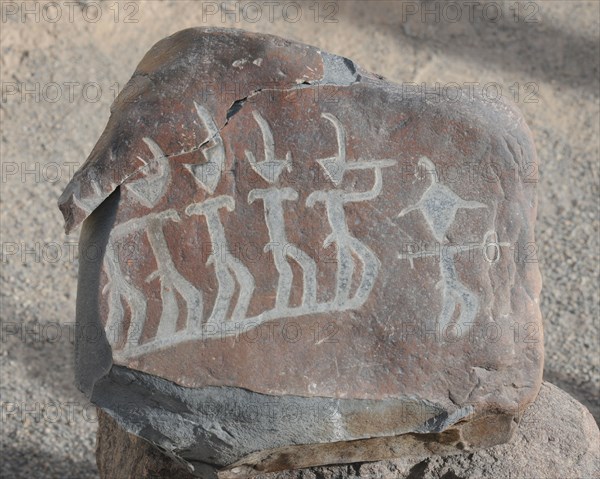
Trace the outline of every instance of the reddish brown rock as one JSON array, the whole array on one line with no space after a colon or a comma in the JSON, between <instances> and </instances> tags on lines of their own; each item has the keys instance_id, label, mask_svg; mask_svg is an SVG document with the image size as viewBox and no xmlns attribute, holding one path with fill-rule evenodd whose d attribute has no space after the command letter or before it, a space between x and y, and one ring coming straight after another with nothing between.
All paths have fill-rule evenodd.
<instances>
[{"instance_id":1,"label":"reddish brown rock","mask_svg":"<svg viewBox=\"0 0 600 479\"><path fill-rule=\"evenodd\" d=\"M543 345L538 298L541 286L534 241L537 160L531 135L519 112L510 104L486 101L476 92L463 92L462 99L415 95L362 70L348 60L278 38L229 30L187 29L160 42L144 57L128 86L116 100L108 126L84 166L77 173L60 200L68 231L83 222L78 307L77 371L80 388L125 427L191 463L225 466L269 451L272 467L294 467L286 448L332 443L336 462L370 459L372 446L411 432L442 445L445 430L459 431L451 447L479 447L505 442L513 432L513 415L533 400L541 384ZM259 417L230 414L242 405L256 407ZM288 406L302 414L290 424ZM348 452L357 439L368 445ZM202 410L212 400L216 410Z\"/></svg>"}]
</instances>

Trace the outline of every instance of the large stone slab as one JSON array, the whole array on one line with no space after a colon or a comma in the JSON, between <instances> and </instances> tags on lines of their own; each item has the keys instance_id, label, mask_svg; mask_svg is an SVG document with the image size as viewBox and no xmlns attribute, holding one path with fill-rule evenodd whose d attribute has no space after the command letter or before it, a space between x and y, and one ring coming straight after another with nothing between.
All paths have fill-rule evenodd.
<instances>
[{"instance_id":1,"label":"large stone slab","mask_svg":"<svg viewBox=\"0 0 600 479\"><path fill-rule=\"evenodd\" d=\"M534 403L523 412L514 438L508 443L470 453L462 453L445 456L423 456L407 454L402 459L346 465L335 465L274 473L262 474L255 479L306 479L325 478L350 479L355 478L376 479L437 479L441 477L464 479L475 477L482 479L532 479L562 477L571 478L591 478L600 476L600 431L590 412L576 400L552 384L544 382ZM126 432L108 414L100 412L98 433L97 458L101 478L109 479L134 477L138 479L185 479L194 477L179 464L157 451L149 444ZM225 477L229 471L223 471L220 476Z\"/></svg>"},{"instance_id":2,"label":"large stone slab","mask_svg":"<svg viewBox=\"0 0 600 479\"><path fill-rule=\"evenodd\" d=\"M267 470L392 457L400 451L389 445L416 435L412 447L430 450L470 449L506 442L514 431L514 416L534 399L541 382L543 342L538 299L541 284L534 246L537 158L529 130L515 107L502 101L490 102L476 91L420 95L365 72L349 60L279 38L230 30L188 29L161 41L148 52L114 105L106 130L59 200L68 231L81 224L76 356L78 387L126 428L197 468L233 466L229 471Z\"/></svg>"}]
</instances>

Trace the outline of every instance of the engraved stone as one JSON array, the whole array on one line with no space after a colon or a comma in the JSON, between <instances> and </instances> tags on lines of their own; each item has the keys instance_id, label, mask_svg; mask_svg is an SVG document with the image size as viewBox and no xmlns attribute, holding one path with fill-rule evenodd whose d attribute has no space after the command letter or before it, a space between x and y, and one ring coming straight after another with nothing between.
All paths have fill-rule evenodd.
<instances>
[{"instance_id":1,"label":"engraved stone","mask_svg":"<svg viewBox=\"0 0 600 479\"><path fill-rule=\"evenodd\" d=\"M188 28L159 42L149 51L114 104L104 133L59 200L68 232L81 224L76 357L78 387L125 429L148 440L201 475L211 468L227 468L227 478L274 470L394 457L394 449L380 446L410 440L434 454L507 442L514 429L514 418L534 399L541 384L543 345L538 299L541 285L534 244L537 160L531 135L519 111L503 100L488 102L475 90L464 91L459 99L429 92L425 97L364 71L347 59L275 37L232 30Z\"/></svg>"}]
</instances>

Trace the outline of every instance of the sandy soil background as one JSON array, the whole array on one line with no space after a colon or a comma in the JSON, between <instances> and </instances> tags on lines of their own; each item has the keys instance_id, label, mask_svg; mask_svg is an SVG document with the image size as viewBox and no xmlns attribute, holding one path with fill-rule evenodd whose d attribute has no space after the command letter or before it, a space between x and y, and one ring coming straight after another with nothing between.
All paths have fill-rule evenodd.
<instances>
[{"instance_id":1,"label":"sandy soil background","mask_svg":"<svg viewBox=\"0 0 600 479\"><path fill-rule=\"evenodd\" d=\"M96 424L93 410L73 385L73 329L77 266L75 251L77 236L65 237L56 201L74 170L84 161L106 124L112 99L130 77L142 56L156 41L180 29L193 26L227 26L280 35L352 58L364 67L397 82L425 82L429 88L451 82L489 84L492 98L500 90L518 103L533 130L539 153L539 208L537 230L537 255L544 280L541 307L544 315L546 352L545 378L577 397L600 420L598 244L599 83L600 1L481 2L477 7L458 0L458 10L434 2L368 1L357 2L295 1L223 3L238 14L223 15L218 2L160 1L109 1L103 2L40 2L2 1L1 46L1 232L2 236L0 395L2 406L0 453L4 478L97 478L93 449Z\"/></svg>"}]
</instances>

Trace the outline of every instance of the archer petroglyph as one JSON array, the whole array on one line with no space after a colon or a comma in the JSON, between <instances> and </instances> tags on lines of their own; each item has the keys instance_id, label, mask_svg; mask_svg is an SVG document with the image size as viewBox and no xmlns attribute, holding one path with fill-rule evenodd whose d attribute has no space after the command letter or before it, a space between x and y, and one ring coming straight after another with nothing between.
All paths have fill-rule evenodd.
<instances>
[{"instance_id":1,"label":"archer petroglyph","mask_svg":"<svg viewBox=\"0 0 600 479\"><path fill-rule=\"evenodd\" d=\"M433 162L428 157L420 157L417 168L425 168L430 180L430 184L417 204L406 207L397 216L402 217L416 210L420 211L424 217L435 239L446 247L439 261L440 269L440 281L435 287L441 291L442 297L442 308L438 320L438 326L443 329L449 325L455 314L457 306L461 309L456 324L467 328L473 325L474 320L479 308L479 297L475 292L470 290L461 282L456 269L455 258L456 254L474 247L473 245L465 246L450 245L447 234L455 219L457 211L461 209L470 209L488 208L485 204L475 201L468 201L461 198L448 187L439 182L436 168ZM413 258L417 257L437 256L440 252L420 252L415 254L399 254L400 259L408 258L411 264L414 269ZM484 239L484 244L478 246L485 253L486 244Z\"/></svg>"},{"instance_id":2,"label":"archer petroglyph","mask_svg":"<svg viewBox=\"0 0 600 479\"><path fill-rule=\"evenodd\" d=\"M543 341L532 342L512 333L532 326L541 331L539 297L541 281L537 263L521 260L517 246L535 243L536 184L527 181L528 165L538 165L532 137L520 112L503 98L492 104L477 89L455 100L411 93L346 59L294 41L235 29L195 28L173 34L152 47L114 103L105 131L58 201L68 233L81 224L77 303L76 370L78 388L124 427L189 465L200 478L213 466L232 479L293 467L385 459L416 448L429 455L504 443L516 427L515 413L535 399L543 372ZM251 420L229 412L236 403L252 414ZM297 411L292 421L266 411ZM207 94L210 85L222 86L222 94ZM196 405L216 404L203 413ZM98 250L96 258L82 253ZM127 244L126 258L118 249ZM500 331L491 341L488 331Z\"/></svg>"},{"instance_id":3,"label":"archer petroglyph","mask_svg":"<svg viewBox=\"0 0 600 479\"><path fill-rule=\"evenodd\" d=\"M252 117L259 128L263 141L265 159L259 162L250 150L245 150L245 159L265 183L265 187L250 190L245 200L250 204L261 202L268 239L263 247L278 273L274 307L254 315L247 314L256 286L256 279L242 260L231 253L224 218L236 212L236 199L229 195L219 195L186 205L182 212L171 209L151 213L118 225L111 234L111 241L116 242L135 232L143 232L147 235L157 266L145 281L159 280L162 309L156 333L149 341L140 341L147 313L143 293L125 277L114 254L107 254L104 259L108 280L103 292L109 297L108 327L115 338L126 337L126 342L119 355L129 357L174 345L180 342L220 335L237 334L235 330L217 327L233 321L247 321L251 328L273 319L299 317L305 315L359 309L369 297L381 269L381 261L366 242L356 237L346 217L346 205L370 202L381 195L385 170L397 164L397 159L347 158L347 133L340 119L330 112L320 115L335 132L336 152L331 157L313 158L333 187L309 192L304 201L306 207L320 211L327 220L330 230L322 244L323 249L335 248L335 293L330 301L317 301L318 264L310 254L289 240L286 230L286 210L293 210L301 198L293 187L278 185L281 173L293 169L292 154L288 151L283 160L275 157L276 144L271 126L259 112L253 110ZM459 308L458 325L472 325L479 309L480 300L477 294L462 283L455 262L455 255L467 249L480 247L485 254L486 243L467 247L450 245L446 236L458 211L488 208L481 202L462 199L448 187L439 183L435 164L424 155L418 162L418 169L425 168L431 182L416 205L404 205L397 217L403 217L416 210L421 212L434 238L448 246L439 263L440 279L436 286L442 296L442 306L437 323L442 328L448 327ZM209 256L205 264L211 267L217 283L215 299L209 311L203 302L204 292L177 271L162 229L165 222L181 222L192 216L203 217L211 244L219 245L226 254ZM225 145L215 122L207 109L194 102L194 109L207 134L202 151L206 161L201 164L183 164L199 186L210 195L215 192L226 163ZM154 140L145 137L145 142L153 156L147 163L147 172L143 177L126 185L134 200L149 208L156 205L167 190L172 174L168 158ZM362 190L342 185L349 171L372 175L372 187ZM290 304L294 276L292 264L300 268L302 293L299 306ZM408 259L413 269L414 259L435 256L434 252L398 254L398 259ZM184 326L177 326L180 310L177 295L184 300L186 315ZM125 332L123 300L131 312L130 324Z\"/></svg>"},{"instance_id":4,"label":"archer petroglyph","mask_svg":"<svg viewBox=\"0 0 600 479\"><path fill-rule=\"evenodd\" d=\"M335 186L341 184L345 172L351 170L372 170L374 174L374 184L371 190L359 192L334 189L317 191L310 194L306 201L307 206L312 207L319 201L325 205L328 220L332 231L325 240L322 246L327 247L331 244L336 245L338 267L336 281L336 293L334 304L341 308L353 308L362 305L372 288L380 266L380 262L376 255L364 244L352 235L348 227L345 216L344 207L345 203L355 203L368 201L374 199L381 193L382 185L382 168L393 166L396 162L392 160L375 160L369 161L359 160L347 162L346 153L346 136L344 128L340 121L333 115L324 112L323 116L335 126L338 151L336 156L329 158L317 160ZM349 298L351 283L355 267L352 254L358 257L363 264L362 277L354 298Z\"/></svg>"},{"instance_id":5,"label":"archer petroglyph","mask_svg":"<svg viewBox=\"0 0 600 479\"><path fill-rule=\"evenodd\" d=\"M207 326L246 320L254 327L273 319L347 310L360 308L369 297L382 263L369 246L353 235L346 218L345 205L367 202L376 198L382 191L384 169L395 165L397 160L360 158L348 160L346 156L346 132L342 123L334 114L323 113L322 117L335 127L337 153L331 157L313 160L322 168L334 187L310 192L305 199L306 207L322 208L331 230L323 242L323 248L335 247L337 268L335 294L331 301L317 302L318 268L316 261L299 246L290 242L286 233L285 211L299 201L299 193L292 188L276 185L283 170L291 171L293 162L289 151L283 160L275 159L275 141L269 123L255 110L252 115L259 127L263 138L265 160L257 161L253 153L246 149L245 156L251 167L268 185L264 188L253 188L247 195L247 203L262 202L269 241L264 246L264 252L269 253L278 275L274 307L249 318L247 312L255 287L255 279L242 260L229 252L228 237L222 219L236 210L235 198L228 195L218 195L186 206L182 213L171 209L151 213L118 225L111 234L111 241L115 242L130 234L141 231L146 232L157 266L145 281L160 280L162 309L156 335L149 341L142 343L140 338L144 325L146 310L143 294L125 277L116 258L111 254L105 256L108 281L104 291L110 298L107 328L126 337L125 345L119 355L128 357L171 346L177 343L207 336ZM206 264L212 266L217 284L216 298L210 311L205 311L202 291L193 285L178 272L166 242L162 226L165 222L181 222L192 216L203 216L212 244L220 245L226 253L222 255L210 255ZM195 110L208 135L203 152L206 163L184 165L201 188L210 194L214 193L225 164L225 146L215 122L206 109L194 102ZM152 139L145 140L153 156L148 162L148 174L126 185L135 200L149 208L157 204L168 187L172 174L167 156ZM373 187L363 191L340 187L346 172L361 171L372 174ZM301 269L302 293L300 305L290 306L293 278L292 261ZM185 301L186 319L184 326L177 329L179 313L177 294ZM125 313L121 300L126 302L132 314L127 333L123 330ZM359 271L359 278L355 291L351 295L352 282Z\"/></svg>"}]
</instances>

